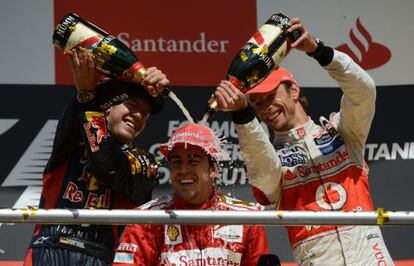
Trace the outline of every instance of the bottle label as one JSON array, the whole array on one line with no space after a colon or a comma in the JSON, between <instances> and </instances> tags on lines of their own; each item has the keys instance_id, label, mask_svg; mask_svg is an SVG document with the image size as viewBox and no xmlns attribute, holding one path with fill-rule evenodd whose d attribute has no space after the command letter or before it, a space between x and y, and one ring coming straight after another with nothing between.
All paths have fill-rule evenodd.
<instances>
[{"instance_id":1,"label":"bottle label","mask_svg":"<svg viewBox=\"0 0 414 266\"><path fill-rule=\"evenodd\" d=\"M72 49L79 45L88 49L91 49L90 45L91 46L96 46L99 42L104 37L92 29L83 24L79 22L76 25L68 27L70 28L68 29L72 31L69 37L64 50L67 51Z\"/></svg>"},{"instance_id":2,"label":"bottle label","mask_svg":"<svg viewBox=\"0 0 414 266\"><path fill-rule=\"evenodd\" d=\"M109 43L113 40L113 37L109 36L105 36L102 40L97 46L96 48L92 50L92 54L94 58L94 61L98 70L106 75L115 76L119 75L121 73L113 73L114 69L111 70L107 65L110 61L112 57L116 52L117 50L118 49Z\"/></svg>"},{"instance_id":3,"label":"bottle label","mask_svg":"<svg viewBox=\"0 0 414 266\"><path fill-rule=\"evenodd\" d=\"M271 57L275 65L279 66L287 54L290 49L288 42L286 42L287 33L279 27L272 24L263 24L260 28L253 36L248 42L256 44L259 47L257 51L261 53L265 53L269 57Z\"/></svg>"},{"instance_id":4,"label":"bottle label","mask_svg":"<svg viewBox=\"0 0 414 266\"><path fill-rule=\"evenodd\" d=\"M228 79L237 87L242 91L245 92L262 81L271 71L279 66L290 50L290 41L287 33L289 18L281 14L275 14L263 25L259 29L248 41L241 49L238 55L234 57L227 74ZM236 80L239 82L234 82Z\"/></svg>"},{"instance_id":5,"label":"bottle label","mask_svg":"<svg viewBox=\"0 0 414 266\"><path fill-rule=\"evenodd\" d=\"M280 13L277 14L273 14L266 22L265 25L268 24L270 24L280 28L284 31L288 29L289 27L288 22L289 24L290 18Z\"/></svg>"},{"instance_id":6,"label":"bottle label","mask_svg":"<svg viewBox=\"0 0 414 266\"><path fill-rule=\"evenodd\" d=\"M145 73L145 69L142 63L138 61L129 68L123 72L123 73L119 78L123 80L136 82L137 83L141 83L142 79L142 75Z\"/></svg>"},{"instance_id":7,"label":"bottle label","mask_svg":"<svg viewBox=\"0 0 414 266\"><path fill-rule=\"evenodd\" d=\"M64 50L65 50L68 38L70 37L73 27L78 23L78 19L77 17L72 15L73 14L68 14L70 15L65 16L62 20L57 26L54 32L53 37L53 43L58 47Z\"/></svg>"}]
</instances>

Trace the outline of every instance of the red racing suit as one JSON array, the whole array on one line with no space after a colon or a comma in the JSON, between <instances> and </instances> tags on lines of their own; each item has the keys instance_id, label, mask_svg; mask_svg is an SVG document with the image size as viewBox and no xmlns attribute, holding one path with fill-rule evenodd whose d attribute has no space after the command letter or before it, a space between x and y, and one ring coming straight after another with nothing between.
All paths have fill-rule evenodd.
<instances>
[{"instance_id":1,"label":"red racing suit","mask_svg":"<svg viewBox=\"0 0 414 266\"><path fill-rule=\"evenodd\" d=\"M281 210L314 211L374 211L368 184L368 168L364 160L365 144L374 114L376 92L374 83L370 76L345 54L331 49L332 58L324 68L339 84L343 92L340 111L331 115L329 120L322 117L319 126L310 119L303 125L285 132L274 132L275 136L273 145L258 120L254 116L251 107L243 110L245 122L241 123L233 116L248 174L248 178L258 202L264 205L272 205ZM394 265L384 243L381 232L377 226L286 226L297 264L303 265Z\"/></svg>"},{"instance_id":2,"label":"red racing suit","mask_svg":"<svg viewBox=\"0 0 414 266\"><path fill-rule=\"evenodd\" d=\"M265 231L263 226L238 225L148 225L132 224L126 226L115 255L114 265L174 265L178 266L191 265L256 265L259 258L262 254L268 253L268 245ZM257 205L216 194L208 202L197 206L188 204L175 195L153 200L139 208L145 210L165 210L184 209L207 210L227 210L256 211L262 209L261 205Z\"/></svg>"},{"instance_id":3,"label":"red racing suit","mask_svg":"<svg viewBox=\"0 0 414 266\"><path fill-rule=\"evenodd\" d=\"M152 189L157 183L156 177L148 174L148 166L153 157L149 154L132 146L120 144L108 132L103 112L96 110L93 104L79 104L75 98L65 110L63 115L59 121L56 132L52 154L44 171L42 192L39 207L44 209L57 208L82 209L131 209L151 200ZM92 224L72 225L67 224L61 225L36 225L33 238L24 265L77 265L81 263L85 265L110 265L113 259L114 251L117 246L122 227L117 225L96 225Z\"/></svg>"}]
</instances>

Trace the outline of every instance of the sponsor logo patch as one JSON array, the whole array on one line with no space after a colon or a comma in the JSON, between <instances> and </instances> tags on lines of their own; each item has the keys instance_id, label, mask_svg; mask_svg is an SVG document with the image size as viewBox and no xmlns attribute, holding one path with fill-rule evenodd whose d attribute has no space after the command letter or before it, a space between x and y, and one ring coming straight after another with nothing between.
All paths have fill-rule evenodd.
<instances>
[{"instance_id":1,"label":"sponsor logo patch","mask_svg":"<svg viewBox=\"0 0 414 266\"><path fill-rule=\"evenodd\" d=\"M217 226L217 228L214 228L214 232L213 237L216 238L220 238L228 242L233 242L242 243L243 239L243 226L241 225L229 225L225 226Z\"/></svg>"},{"instance_id":2,"label":"sponsor logo patch","mask_svg":"<svg viewBox=\"0 0 414 266\"><path fill-rule=\"evenodd\" d=\"M138 246L136 244L130 243L120 243L118 246L117 251L122 251L133 252L131 253L136 252Z\"/></svg>"},{"instance_id":3,"label":"sponsor logo patch","mask_svg":"<svg viewBox=\"0 0 414 266\"><path fill-rule=\"evenodd\" d=\"M328 145L321 147L319 147L319 149L323 155L327 155L335 151L344 144L344 140L343 139L340 135L336 135Z\"/></svg>"},{"instance_id":4,"label":"sponsor logo patch","mask_svg":"<svg viewBox=\"0 0 414 266\"><path fill-rule=\"evenodd\" d=\"M84 242L73 239L68 238L64 237L60 237L59 239L59 243L76 247L80 248L85 249L85 244Z\"/></svg>"},{"instance_id":5,"label":"sponsor logo patch","mask_svg":"<svg viewBox=\"0 0 414 266\"><path fill-rule=\"evenodd\" d=\"M281 160L282 166L291 167L292 167L299 164L306 164L307 162L306 158L302 155L304 154L291 154L287 156L279 156L280 160Z\"/></svg>"},{"instance_id":6,"label":"sponsor logo patch","mask_svg":"<svg viewBox=\"0 0 414 266\"><path fill-rule=\"evenodd\" d=\"M174 245L182 243L183 240L182 239L181 226L179 225L165 225L164 228L165 238L164 236L165 242L165 244Z\"/></svg>"},{"instance_id":7,"label":"sponsor logo patch","mask_svg":"<svg viewBox=\"0 0 414 266\"><path fill-rule=\"evenodd\" d=\"M295 145L290 145L286 146L280 145L276 145L276 149L278 153L278 154L282 155L286 155L290 153L296 153L300 152L300 150L299 146Z\"/></svg>"},{"instance_id":8,"label":"sponsor logo patch","mask_svg":"<svg viewBox=\"0 0 414 266\"><path fill-rule=\"evenodd\" d=\"M326 171L328 171L335 168L339 166L345 162L350 158L350 156L347 151L341 152L342 151L337 151L332 158L328 161L324 162L320 162L315 165L307 166L299 166L297 167L298 173L301 177L307 177L312 174L318 174L318 175Z\"/></svg>"},{"instance_id":9,"label":"sponsor logo patch","mask_svg":"<svg viewBox=\"0 0 414 266\"><path fill-rule=\"evenodd\" d=\"M333 137L333 135L332 137L329 133L325 133L327 134L324 134L319 137L314 139L315 144L318 145L323 145L331 141L332 141Z\"/></svg>"},{"instance_id":10,"label":"sponsor logo patch","mask_svg":"<svg viewBox=\"0 0 414 266\"><path fill-rule=\"evenodd\" d=\"M117 263L133 264L134 263L134 259L133 254L122 252L117 252L116 254L115 252L114 262Z\"/></svg>"},{"instance_id":11,"label":"sponsor logo patch","mask_svg":"<svg viewBox=\"0 0 414 266\"><path fill-rule=\"evenodd\" d=\"M329 210L333 209L334 210L340 210L345 204L348 198L347 193L344 187L340 184L333 182L328 182L321 185L317 188L315 196L316 202L322 209Z\"/></svg>"},{"instance_id":12,"label":"sponsor logo patch","mask_svg":"<svg viewBox=\"0 0 414 266\"><path fill-rule=\"evenodd\" d=\"M242 254L228 250L224 248L207 248L203 249L180 250L176 252L170 251L161 253L161 258L160 265L201 265L206 266L229 265L240 266Z\"/></svg>"},{"instance_id":13,"label":"sponsor logo patch","mask_svg":"<svg viewBox=\"0 0 414 266\"><path fill-rule=\"evenodd\" d=\"M379 238L379 235L376 233L372 233L367 236L367 240L374 239L375 238Z\"/></svg>"}]
</instances>

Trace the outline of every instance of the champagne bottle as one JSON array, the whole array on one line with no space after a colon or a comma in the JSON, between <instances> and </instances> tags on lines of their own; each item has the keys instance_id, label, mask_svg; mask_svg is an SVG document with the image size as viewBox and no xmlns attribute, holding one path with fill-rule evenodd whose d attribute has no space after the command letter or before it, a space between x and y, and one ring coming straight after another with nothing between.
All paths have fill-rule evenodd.
<instances>
[{"instance_id":1,"label":"champagne bottle","mask_svg":"<svg viewBox=\"0 0 414 266\"><path fill-rule=\"evenodd\" d=\"M290 50L291 43L299 38L301 33L299 31L295 31L290 34L287 31L290 18L280 13L272 15L247 42L240 50L238 54L234 57L228 70L226 79L233 83L239 89L244 93L262 81L272 70L277 68L285 58ZM204 122L218 111L218 103L214 99L209 105L207 110L202 120Z\"/></svg>"},{"instance_id":2,"label":"champagne bottle","mask_svg":"<svg viewBox=\"0 0 414 266\"><path fill-rule=\"evenodd\" d=\"M123 80L141 84L143 74L145 73L146 69L134 53L122 42L93 24L83 19L75 13L68 13L57 26L53 35L53 42L56 47L61 48L64 52L68 52L77 47L83 47L91 51L97 70L101 73L107 76ZM168 88L165 88L163 92L166 96L172 91Z\"/></svg>"},{"instance_id":3,"label":"champagne bottle","mask_svg":"<svg viewBox=\"0 0 414 266\"><path fill-rule=\"evenodd\" d=\"M108 33L91 23L83 19L76 14L70 13L63 17L62 19L58 25L57 25L52 38L53 44L57 47L61 49L66 53L70 53L73 48L79 47L83 47L89 50L93 50L99 43L104 37L109 35Z\"/></svg>"}]
</instances>

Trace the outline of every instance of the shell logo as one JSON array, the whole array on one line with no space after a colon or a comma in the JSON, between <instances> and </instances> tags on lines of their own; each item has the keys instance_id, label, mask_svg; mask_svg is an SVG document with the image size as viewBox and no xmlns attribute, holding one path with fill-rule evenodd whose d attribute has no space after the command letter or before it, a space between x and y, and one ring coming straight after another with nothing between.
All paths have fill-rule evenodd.
<instances>
[{"instance_id":1,"label":"shell logo","mask_svg":"<svg viewBox=\"0 0 414 266\"><path fill-rule=\"evenodd\" d=\"M179 229L174 225L168 225L167 234L171 242L172 241L177 241L177 239L179 235Z\"/></svg>"}]
</instances>

